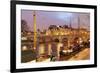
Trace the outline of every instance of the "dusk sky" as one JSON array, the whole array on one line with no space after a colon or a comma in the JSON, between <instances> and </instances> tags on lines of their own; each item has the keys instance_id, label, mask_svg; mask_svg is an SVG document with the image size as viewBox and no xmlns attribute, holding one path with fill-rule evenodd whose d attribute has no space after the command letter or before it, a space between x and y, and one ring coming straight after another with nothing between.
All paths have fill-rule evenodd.
<instances>
[{"instance_id":1,"label":"dusk sky","mask_svg":"<svg viewBox=\"0 0 100 73\"><path fill-rule=\"evenodd\" d=\"M36 15L36 19L37 29L43 30L44 29L49 29L47 28L51 25L58 25L56 26L61 25L61 26L64 25L69 25L70 23L70 18L71 20L71 24L73 28L77 28L78 26L78 16L80 19L80 27L87 27L85 28L89 29L90 23L90 14L88 13L80 13L68 12L56 11L58 12L52 11L35 11ZM33 20L33 15L34 11L30 10L22 10L21 13L21 19L26 21L28 26L29 26L30 30L33 31L33 25L34 21L33 23L34 18Z\"/></svg>"}]
</instances>

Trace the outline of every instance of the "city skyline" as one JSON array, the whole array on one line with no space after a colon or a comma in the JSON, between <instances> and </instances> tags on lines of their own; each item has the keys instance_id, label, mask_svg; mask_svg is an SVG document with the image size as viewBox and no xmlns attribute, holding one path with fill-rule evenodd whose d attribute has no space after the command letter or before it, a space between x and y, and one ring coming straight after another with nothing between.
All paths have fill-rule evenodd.
<instances>
[{"instance_id":1,"label":"city skyline","mask_svg":"<svg viewBox=\"0 0 100 73\"><path fill-rule=\"evenodd\" d=\"M35 10L36 17L36 21L37 29L40 29L41 31L45 29L49 29L47 28L51 25L54 25L59 26L66 25L70 26L70 23L73 28L78 28L78 24L80 24L80 27L84 27L88 29L89 31L90 27L89 29L90 23L90 14L88 13L79 13L71 12L57 11L39 11ZM21 20L25 20L26 21L28 26L29 26L29 30L33 31L33 25L34 21L33 23L34 18L33 17L34 11L32 10L22 10L21 13Z\"/></svg>"}]
</instances>

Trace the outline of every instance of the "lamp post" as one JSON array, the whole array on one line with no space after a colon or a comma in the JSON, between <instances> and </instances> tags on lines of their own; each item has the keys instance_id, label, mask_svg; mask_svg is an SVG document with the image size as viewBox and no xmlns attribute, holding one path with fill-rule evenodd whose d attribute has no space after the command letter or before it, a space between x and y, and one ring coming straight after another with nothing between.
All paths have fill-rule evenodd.
<instances>
[{"instance_id":1,"label":"lamp post","mask_svg":"<svg viewBox=\"0 0 100 73\"><path fill-rule=\"evenodd\" d=\"M78 38L80 35L80 18L78 14Z\"/></svg>"},{"instance_id":2,"label":"lamp post","mask_svg":"<svg viewBox=\"0 0 100 73\"><path fill-rule=\"evenodd\" d=\"M78 36L78 42L79 44L80 32L80 17L78 13L78 31L77 34L78 32L77 38ZM83 35L82 34L82 36L83 36Z\"/></svg>"},{"instance_id":3,"label":"lamp post","mask_svg":"<svg viewBox=\"0 0 100 73\"><path fill-rule=\"evenodd\" d=\"M33 26L34 28L33 29L34 35L33 46L34 44L33 48L36 49L37 36L36 23L36 14L34 10L33 15L33 22L34 20Z\"/></svg>"},{"instance_id":4,"label":"lamp post","mask_svg":"<svg viewBox=\"0 0 100 73\"><path fill-rule=\"evenodd\" d=\"M72 30L72 24L71 23L72 19L71 21L72 17L72 13L69 17L69 25L70 29L69 32L69 36L70 38L68 40L68 47L70 47L72 38L72 32L71 34Z\"/></svg>"}]
</instances>

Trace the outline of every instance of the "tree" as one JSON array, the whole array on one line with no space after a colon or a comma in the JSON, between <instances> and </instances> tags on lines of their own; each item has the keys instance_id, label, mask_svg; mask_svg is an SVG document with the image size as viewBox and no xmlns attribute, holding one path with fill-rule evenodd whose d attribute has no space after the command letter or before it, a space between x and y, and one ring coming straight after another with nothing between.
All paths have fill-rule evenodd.
<instances>
[{"instance_id":1,"label":"tree","mask_svg":"<svg viewBox=\"0 0 100 73\"><path fill-rule=\"evenodd\" d=\"M57 26L55 25L50 25L49 27L50 31L52 29L57 29Z\"/></svg>"},{"instance_id":2,"label":"tree","mask_svg":"<svg viewBox=\"0 0 100 73\"><path fill-rule=\"evenodd\" d=\"M65 29L69 28L68 25L64 25L63 28L65 28Z\"/></svg>"},{"instance_id":3,"label":"tree","mask_svg":"<svg viewBox=\"0 0 100 73\"><path fill-rule=\"evenodd\" d=\"M29 31L29 28L26 21L25 20L21 20L21 32L25 32Z\"/></svg>"},{"instance_id":4,"label":"tree","mask_svg":"<svg viewBox=\"0 0 100 73\"><path fill-rule=\"evenodd\" d=\"M42 31L39 29L37 29L37 32L40 33Z\"/></svg>"}]
</instances>

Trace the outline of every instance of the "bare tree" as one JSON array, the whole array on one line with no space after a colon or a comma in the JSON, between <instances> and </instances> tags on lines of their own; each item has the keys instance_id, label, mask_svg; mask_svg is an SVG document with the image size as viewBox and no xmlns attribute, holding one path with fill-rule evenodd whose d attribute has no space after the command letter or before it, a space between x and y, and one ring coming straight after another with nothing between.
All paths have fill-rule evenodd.
<instances>
[{"instance_id":1,"label":"bare tree","mask_svg":"<svg viewBox=\"0 0 100 73\"><path fill-rule=\"evenodd\" d=\"M29 31L29 28L26 21L25 20L21 20L21 32L25 32Z\"/></svg>"}]
</instances>

